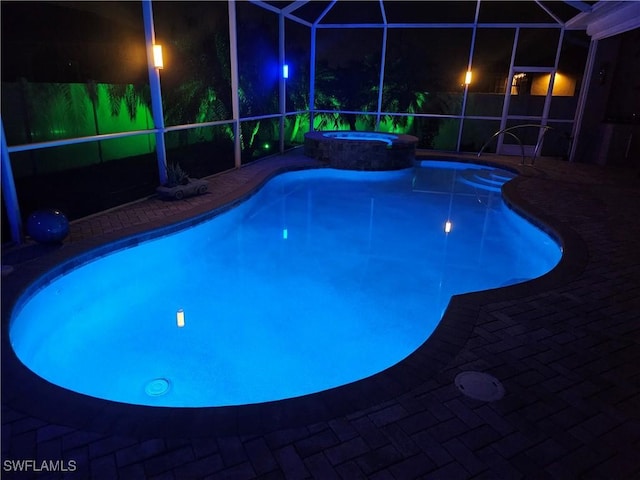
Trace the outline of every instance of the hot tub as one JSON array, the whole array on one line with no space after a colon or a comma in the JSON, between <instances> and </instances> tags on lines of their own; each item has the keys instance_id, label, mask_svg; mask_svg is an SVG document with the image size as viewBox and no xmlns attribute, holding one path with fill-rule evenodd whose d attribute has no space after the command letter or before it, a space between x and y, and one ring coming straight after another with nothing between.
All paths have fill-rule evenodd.
<instances>
[{"instance_id":1,"label":"hot tub","mask_svg":"<svg viewBox=\"0 0 640 480\"><path fill-rule=\"evenodd\" d=\"M304 153L308 156L326 162L332 167L340 169L357 170L393 170L407 168L413 166L415 158L415 150L418 139L414 136L393 134L378 132L352 131L319 131L305 133Z\"/></svg>"}]
</instances>

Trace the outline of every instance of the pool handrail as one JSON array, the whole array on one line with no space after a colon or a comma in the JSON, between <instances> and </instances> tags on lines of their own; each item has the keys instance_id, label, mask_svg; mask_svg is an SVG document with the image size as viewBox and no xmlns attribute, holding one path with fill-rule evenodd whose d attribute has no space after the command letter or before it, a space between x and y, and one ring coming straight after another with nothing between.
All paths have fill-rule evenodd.
<instances>
[{"instance_id":1,"label":"pool handrail","mask_svg":"<svg viewBox=\"0 0 640 480\"><path fill-rule=\"evenodd\" d=\"M556 130L555 128L547 125L531 124L522 124L520 125L512 126L497 131L487 140L476 156L480 157L484 150L494 138L502 134L508 134L517 140L521 148L522 160L522 165L525 165L525 158L526 158L523 144L519 137L511 131L516 129L528 127L531 128L540 128L544 130L539 137L531 157L531 165L534 165L536 157L538 153L544 137L549 130ZM568 141L571 141L570 136Z\"/></svg>"}]
</instances>

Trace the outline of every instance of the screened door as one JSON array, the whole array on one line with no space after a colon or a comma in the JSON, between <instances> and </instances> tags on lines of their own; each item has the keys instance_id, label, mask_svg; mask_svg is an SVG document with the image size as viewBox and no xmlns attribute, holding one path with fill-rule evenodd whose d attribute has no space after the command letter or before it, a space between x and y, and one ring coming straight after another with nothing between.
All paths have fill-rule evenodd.
<instances>
[{"instance_id":1,"label":"screened door","mask_svg":"<svg viewBox=\"0 0 640 480\"><path fill-rule=\"evenodd\" d=\"M539 126L546 124L548 113L548 106L550 97L550 88L553 69L541 67L514 67L508 81L508 91L506 97L506 120L503 128L510 128L509 132L518 137L517 139L510 135L503 135L499 145L499 153L510 155L520 155L523 150L518 140L522 142L525 155L529 156L533 155L535 147L543 132Z\"/></svg>"}]
</instances>

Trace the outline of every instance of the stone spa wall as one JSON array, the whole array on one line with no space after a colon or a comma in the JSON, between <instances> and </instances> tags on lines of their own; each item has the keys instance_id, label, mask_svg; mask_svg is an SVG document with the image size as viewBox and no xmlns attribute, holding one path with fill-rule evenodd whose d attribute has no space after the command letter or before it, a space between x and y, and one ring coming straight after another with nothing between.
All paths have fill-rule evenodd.
<instances>
[{"instance_id":1,"label":"stone spa wall","mask_svg":"<svg viewBox=\"0 0 640 480\"><path fill-rule=\"evenodd\" d=\"M305 155L327 163L331 167L340 169L357 170L393 170L411 167L414 163L416 146L418 138L410 135L400 135L375 132L335 131L319 131L305 133L304 151Z\"/></svg>"}]
</instances>

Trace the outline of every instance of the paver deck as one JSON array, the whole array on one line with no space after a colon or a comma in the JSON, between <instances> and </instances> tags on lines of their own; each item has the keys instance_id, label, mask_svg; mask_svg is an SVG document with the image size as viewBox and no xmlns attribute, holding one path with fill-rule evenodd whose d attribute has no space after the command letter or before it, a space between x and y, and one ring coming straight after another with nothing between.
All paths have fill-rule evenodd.
<instances>
[{"instance_id":1,"label":"paver deck","mask_svg":"<svg viewBox=\"0 0 640 480\"><path fill-rule=\"evenodd\" d=\"M283 170L321 166L297 152L256 162L240 169L210 178L210 194L171 203L152 198L73 222L70 235L61 248L31 244L3 251L3 265L13 264L14 272L2 278L2 478L243 479L257 478L384 479L640 478L640 182L637 172L539 158L534 166L520 166L520 158L482 157L486 161L520 170L520 176L502 188L506 201L562 238L565 253L559 266L548 274L527 284L455 297L428 344L400 366L368 383L299 401L249 409L198 410L186 415L162 409L115 407L54 387L48 388L18 365L7 340L8 317L17 296L39 275L84 252L107 248L115 242L134 242L138 233L191 221L194 217L244 197L273 175ZM501 381L507 393L500 401L484 402L464 396L454 385L454 376L463 371L487 372ZM19 460L33 460L42 471L43 461L57 461L67 472L15 472Z\"/></svg>"}]
</instances>

